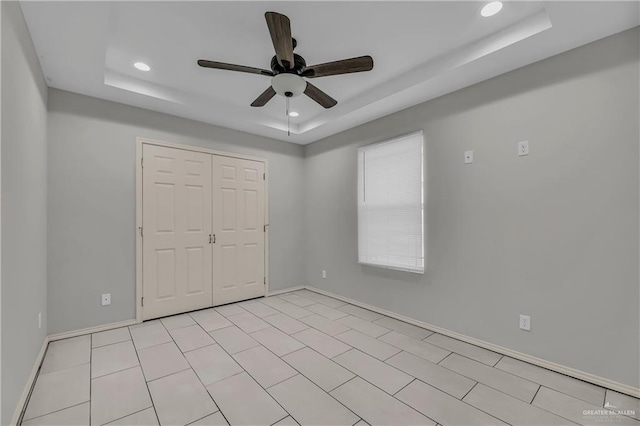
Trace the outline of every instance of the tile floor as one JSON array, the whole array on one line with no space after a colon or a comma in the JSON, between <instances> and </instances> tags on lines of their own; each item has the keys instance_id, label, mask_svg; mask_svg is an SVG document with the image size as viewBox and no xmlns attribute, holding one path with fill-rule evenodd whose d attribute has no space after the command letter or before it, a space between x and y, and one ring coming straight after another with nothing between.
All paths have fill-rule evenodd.
<instances>
[{"instance_id":1,"label":"tile floor","mask_svg":"<svg viewBox=\"0 0 640 426\"><path fill-rule=\"evenodd\" d=\"M307 290L303 290L156 320L137 325L54 342L50 344L23 419L23 425L341 425L521 425L608 424L640 426L640 400L537 367ZM605 402L630 415L593 415L591 410L602 410Z\"/></svg>"}]
</instances>

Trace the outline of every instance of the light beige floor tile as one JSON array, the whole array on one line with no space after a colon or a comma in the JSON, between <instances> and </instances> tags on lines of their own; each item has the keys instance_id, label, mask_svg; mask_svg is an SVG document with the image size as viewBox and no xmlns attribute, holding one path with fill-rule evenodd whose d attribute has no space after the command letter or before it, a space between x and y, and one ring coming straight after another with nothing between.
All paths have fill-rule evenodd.
<instances>
[{"instance_id":1,"label":"light beige floor tile","mask_svg":"<svg viewBox=\"0 0 640 426\"><path fill-rule=\"evenodd\" d=\"M355 349L349 351L335 357L333 360L347 369L388 393L393 395L413 380L412 377L397 369L377 359Z\"/></svg>"},{"instance_id":2,"label":"light beige floor tile","mask_svg":"<svg viewBox=\"0 0 640 426\"><path fill-rule=\"evenodd\" d=\"M288 416L283 419L273 424L275 425L272 426L296 426L300 425L290 416Z\"/></svg>"},{"instance_id":3,"label":"light beige floor tile","mask_svg":"<svg viewBox=\"0 0 640 426\"><path fill-rule=\"evenodd\" d=\"M134 326L130 327L130 332L136 348L138 351L150 347L169 342L172 342L172 338L162 324L158 321L152 324L143 326Z\"/></svg>"},{"instance_id":4,"label":"light beige floor tile","mask_svg":"<svg viewBox=\"0 0 640 426\"><path fill-rule=\"evenodd\" d=\"M630 416L640 420L640 399L636 398L616 392L611 390L607 390L606 395L605 402L616 408L611 408L612 410L633 411L636 413Z\"/></svg>"},{"instance_id":5,"label":"light beige floor tile","mask_svg":"<svg viewBox=\"0 0 640 426\"><path fill-rule=\"evenodd\" d=\"M272 315L278 314L279 312L271 307L260 302L254 301L254 302L243 304L243 308L253 314L261 318Z\"/></svg>"},{"instance_id":6,"label":"light beige floor tile","mask_svg":"<svg viewBox=\"0 0 640 426\"><path fill-rule=\"evenodd\" d=\"M293 335L293 337L325 356L329 358L332 358L352 348L348 345L336 339L313 328L309 328Z\"/></svg>"},{"instance_id":7,"label":"light beige floor tile","mask_svg":"<svg viewBox=\"0 0 640 426\"><path fill-rule=\"evenodd\" d=\"M281 359L262 346L254 348L235 354L234 359L261 385L265 388L272 386L280 382L297 374L298 373Z\"/></svg>"},{"instance_id":8,"label":"light beige floor tile","mask_svg":"<svg viewBox=\"0 0 640 426\"><path fill-rule=\"evenodd\" d=\"M168 331L169 330L190 326L197 324L195 322L189 314L182 314L180 315L176 315L160 319L162 323Z\"/></svg>"},{"instance_id":9,"label":"light beige floor tile","mask_svg":"<svg viewBox=\"0 0 640 426\"><path fill-rule=\"evenodd\" d=\"M274 308L278 305L289 303L282 299L277 296L270 296L264 298L258 299L260 302Z\"/></svg>"},{"instance_id":10,"label":"light beige floor tile","mask_svg":"<svg viewBox=\"0 0 640 426\"><path fill-rule=\"evenodd\" d=\"M472 359L490 366L494 366L499 361L502 356L501 355L491 351L439 334L435 333L424 340L424 341Z\"/></svg>"},{"instance_id":11,"label":"light beige floor tile","mask_svg":"<svg viewBox=\"0 0 640 426\"><path fill-rule=\"evenodd\" d=\"M223 328L228 327L234 325L214 309L208 309L194 312L190 313L191 317L206 331L209 332Z\"/></svg>"},{"instance_id":12,"label":"light beige floor tile","mask_svg":"<svg viewBox=\"0 0 640 426\"><path fill-rule=\"evenodd\" d=\"M241 367L218 345L211 345L186 353L185 356L192 367L202 382L205 386L243 371Z\"/></svg>"},{"instance_id":13,"label":"light beige floor tile","mask_svg":"<svg viewBox=\"0 0 640 426\"><path fill-rule=\"evenodd\" d=\"M27 407L24 418L26 420L41 416L88 401L90 397L90 364L86 364L69 368L44 374L40 373L38 377ZM59 391L64 388L64 392Z\"/></svg>"},{"instance_id":14,"label":"light beige floor tile","mask_svg":"<svg viewBox=\"0 0 640 426\"><path fill-rule=\"evenodd\" d=\"M283 357L285 361L321 388L328 392L349 380L353 378L354 374L336 363L315 351L309 348L305 348L289 354Z\"/></svg>"},{"instance_id":15,"label":"light beige floor tile","mask_svg":"<svg viewBox=\"0 0 640 426\"><path fill-rule=\"evenodd\" d=\"M235 326L229 327L213 331L210 334L218 344L220 344L229 354L234 354L260 345L256 340Z\"/></svg>"},{"instance_id":16,"label":"light beige floor tile","mask_svg":"<svg viewBox=\"0 0 640 426\"><path fill-rule=\"evenodd\" d=\"M161 322L158 318L153 320L149 320L129 326L128 328L131 330L148 326L161 324Z\"/></svg>"},{"instance_id":17,"label":"light beige floor tile","mask_svg":"<svg viewBox=\"0 0 640 426\"><path fill-rule=\"evenodd\" d=\"M274 399L302 425L351 425L358 421L358 417L325 392L302 375L297 375L268 389L268 391Z\"/></svg>"},{"instance_id":18,"label":"light beige floor tile","mask_svg":"<svg viewBox=\"0 0 640 426\"><path fill-rule=\"evenodd\" d=\"M227 318L246 333L250 333L266 328L270 327L270 325L261 319L254 315L248 312L245 312L240 314L227 316Z\"/></svg>"},{"instance_id":19,"label":"light beige floor tile","mask_svg":"<svg viewBox=\"0 0 640 426\"><path fill-rule=\"evenodd\" d=\"M387 317L382 317L382 318L375 320L374 323L389 329L394 330L401 333L414 338L419 339L423 339L433 334L433 332L417 326L393 318Z\"/></svg>"},{"instance_id":20,"label":"light beige floor tile","mask_svg":"<svg viewBox=\"0 0 640 426\"><path fill-rule=\"evenodd\" d=\"M317 303L314 301L296 294L290 293L289 293L279 296L279 297L284 300L290 303L292 303L296 305L301 307L305 307Z\"/></svg>"},{"instance_id":21,"label":"light beige floor tile","mask_svg":"<svg viewBox=\"0 0 640 426\"><path fill-rule=\"evenodd\" d=\"M337 321L355 330L359 331L372 337L377 338L391 331L389 329L375 324L371 322L352 315L348 315L337 320Z\"/></svg>"},{"instance_id":22,"label":"light beige floor tile","mask_svg":"<svg viewBox=\"0 0 640 426\"><path fill-rule=\"evenodd\" d=\"M370 355L383 361L400 352L400 349L366 335L355 330L351 330L334 337Z\"/></svg>"},{"instance_id":23,"label":"light beige floor tile","mask_svg":"<svg viewBox=\"0 0 640 426\"><path fill-rule=\"evenodd\" d=\"M504 425L505 423L437 389L418 380L416 380L396 394L397 398L440 424L447 425L466 425L470 426L475 425L481 426L492 425Z\"/></svg>"},{"instance_id":24,"label":"light beige floor tile","mask_svg":"<svg viewBox=\"0 0 640 426\"><path fill-rule=\"evenodd\" d=\"M439 365L491 387L529 403L532 401L540 385L524 379L462 356L454 353L442 361Z\"/></svg>"},{"instance_id":25,"label":"light beige floor tile","mask_svg":"<svg viewBox=\"0 0 640 426\"><path fill-rule=\"evenodd\" d=\"M371 425L391 425L398 426L405 425L409 426L426 425L435 425L435 422L419 413L391 396L360 378L358 377L344 384L333 391L330 394L364 420Z\"/></svg>"},{"instance_id":26,"label":"light beige floor tile","mask_svg":"<svg viewBox=\"0 0 640 426\"><path fill-rule=\"evenodd\" d=\"M90 362L91 350L91 335L82 336L60 340L49 343L47 350L41 369L41 374L43 374L85 364Z\"/></svg>"},{"instance_id":27,"label":"light beige floor tile","mask_svg":"<svg viewBox=\"0 0 640 426\"><path fill-rule=\"evenodd\" d=\"M287 416L287 414L275 400L246 373L242 373L207 386L207 389L231 425L271 425Z\"/></svg>"},{"instance_id":28,"label":"light beige floor tile","mask_svg":"<svg viewBox=\"0 0 640 426\"><path fill-rule=\"evenodd\" d=\"M189 424L189 426L229 426L226 420L220 411L213 414Z\"/></svg>"},{"instance_id":29,"label":"light beige floor tile","mask_svg":"<svg viewBox=\"0 0 640 426\"><path fill-rule=\"evenodd\" d=\"M573 423L561 417L557 416L539 408L479 383L464 397L463 401L505 422L515 425L544 426L569 425Z\"/></svg>"},{"instance_id":30,"label":"light beige floor tile","mask_svg":"<svg viewBox=\"0 0 640 426\"><path fill-rule=\"evenodd\" d=\"M158 426L159 424L156 413L153 407L151 407L109 423L107 424L110 426Z\"/></svg>"},{"instance_id":31,"label":"light beige floor tile","mask_svg":"<svg viewBox=\"0 0 640 426\"><path fill-rule=\"evenodd\" d=\"M591 384L527 363L505 356L494 366L499 369L553 389L593 404L598 405L603 404L605 393L605 389L595 385Z\"/></svg>"},{"instance_id":32,"label":"light beige floor tile","mask_svg":"<svg viewBox=\"0 0 640 426\"><path fill-rule=\"evenodd\" d=\"M360 420L359 422L354 425L355 426L369 426L364 420Z\"/></svg>"},{"instance_id":33,"label":"light beige floor tile","mask_svg":"<svg viewBox=\"0 0 640 426\"><path fill-rule=\"evenodd\" d=\"M91 380L91 423L94 425L101 425L137 412L152 406L151 400L140 366L129 369Z\"/></svg>"},{"instance_id":34,"label":"light beige floor tile","mask_svg":"<svg viewBox=\"0 0 640 426\"><path fill-rule=\"evenodd\" d=\"M420 380L433 386L459 399L460 399L470 391L477 382L454 372L448 369L406 352L402 352L385 361L389 364Z\"/></svg>"},{"instance_id":35,"label":"light beige floor tile","mask_svg":"<svg viewBox=\"0 0 640 426\"><path fill-rule=\"evenodd\" d=\"M25 426L82 426L89 425L89 401L81 404L58 411L46 415L22 422L21 424Z\"/></svg>"},{"instance_id":36,"label":"light beige floor tile","mask_svg":"<svg viewBox=\"0 0 640 426\"><path fill-rule=\"evenodd\" d=\"M274 327L271 327L252 333L251 336L276 355L281 357L287 354L300 349L304 347L305 345Z\"/></svg>"},{"instance_id":37,"label":"light beige floor tile","mask_svg":"<svg viewBox=\"0 0 640 426\"><path fill-rule=\"evenodd\" d=\"M320 303L316 303L308 306L305 309L331 320L336 320L343 317L347 316L348 314L344 312L330 307Z\"/></svg>"},{"instance_id":38,"label":"light beige floor tile","mask_svg":"<svg viewBox=\"0 0 640 426\"><path fill-rule=\"evenodd\" d=\"M308 326L301 322L282 313L277 313L279 314L269 316L264 318L263 319L270 324L275 327L288 334L293 334L308 328Z\"/></svg>"},{"instance_id":39,"label":"light beige floor tile","mask_svg":"<svg viewBox=\"0 0 640 426\"><path fill-rule=\"evenodd\" d=\"M295 319L300 319L311 315L314 313L303 308L285 301L280 304L275 304L271 307Z\"/></svg>"},{"instance_id":40,"label":"light beige floor tile","mask_svg":"<svg viewBox=\"0 0 640 426\"><path fill-rule=\"evenodd\" d=\"M300 289L302 290L297 290L291 293L310 299L315 295L319 294L306 289Z\"/></svg>"},{"instance_id":41,"label":"light beige floor tile","mask_svg":"<svg viewBox=\"0 0 640 426\"><path fill-rule=\"evenodd\" d=\"M92 350L91 377L95 378L133 367L139 365L138 357L131 341L122 342L100 347Z\"/></svg>"},{"instance_id":42,"label":"light beige floor tile","mask_svg":"<svg viewBox=\"0 0 640 426\"><path fill-rule=\"evenodd\" d=\"M367 321L374 321L381 318L382 315L372 311L350 304L346 304L338 308L340 310L354 316L358 317Z\"/></svg>"},{"instance_id":43,"label":"light beige floor tile","mask_svg":"<svg viewBox=\"0 0 640 426\"><path fill-rule=\"evenodd\" d=\"M93 333L91 336L92 348L94 348L124 341L131 340L131 336L128 327L122 327L120 328L114 329L96 333Z\"/></svg>"},{"instance_id":44,"label":"light beige floor tile","mask_svg":"<svg viewBox=\"0 0 640 426\"><path fill-rule=\"evenodd\" d=\"M169 331L175 342L182 352L186 352L214 344L215 342L208 333L203 330L200 326L194 323L196 325L173 329Z\"/></svg>"},{"instance_id":45,"label":"light beige floor tile","mask_svg":"<svg viewBox=\"0 0 640 426\"><path fill-rule=\"evenodd\" d=\"M215 310L221 314L226 317L234 315L242 314L247 312L241 307L237 304L228 304L230 305L225 305L216 307Z\"/></svg>"},{"instance_id":46,"label":"light beige floor tile","mask_svg":"<svg viewBox=\"0 0 640 426\"><path fill-rule=\"evenodd\" d=\"M188 363L179 349L173 342L163 344L151 347L138 351L140 361L146 380L150 381L190 368Z\"/></svg>"},{"instance_id":47,"label":"light beige floor tile","mask_svg":"<svg viewBox=\"0 0 640 426\"><path fill-rule=\"evenodd\" d=\"M639 421L629 417L616 415L602 414L603 407L595 405L543 386L540 389L532 403L533 405L579 424L590 425L600 425L604 424L619 425L631 425L636 426L640 425Z\"/></svg>"},{"instance_id":48,"label":"light beige floor tile","mask_svg":"<svg viewBox=\"0 0 640 426\"><path fill-rule=\"evenodd\" d=\"M148 383L149 389L161 425L185 425L218 411L218 408L205 388L191 369L189 369Z\"/></svg>"},{"instance_id":49,"label":"light beige floor tile","mask_svg":"<svg viewBox=\"0 0 640 426\"><path fill-rule=\"evenodd\" d=\"M380 337L379 340L383 341L405 351L429 361L433 363L438 363L450 354L451 352L423 341L405 335L395 331L393 331Z\"/></svg>"},{"instance_id":50,"label":"light beige floor tile","mask_svg":"<svg viewBox=\"0 0 640 426\"><path fill-rule=\"evenodd\" d=\"M304 323L328 335L333 336L343 333L351 329L346 326L335 321L331 320L319 315L314 314L303 318L299 319Z\"/></svg>"},{"instance_id":51,"label":"light beige floor tile","mask_svg":"<svg viewBox=\"0 0 640 426\"><path fill-rule=\"evenodd\" d=\"M334 309L345 305L346 303L337 299L320 294L321 293L309 292L313 294L306 297L315 301L323 304Z\"/></svg>"}]
</instances>

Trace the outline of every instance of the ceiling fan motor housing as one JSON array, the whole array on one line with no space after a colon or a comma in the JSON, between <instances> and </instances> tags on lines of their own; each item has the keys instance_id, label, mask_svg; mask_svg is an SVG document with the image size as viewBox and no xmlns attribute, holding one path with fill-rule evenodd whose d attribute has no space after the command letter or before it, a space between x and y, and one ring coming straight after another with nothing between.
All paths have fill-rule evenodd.
<instances>
[{"instance_id":1,"label":"ceiling fan motor housing","mask_svg":"<svg viewBox=\"0 0 640 426\"><path fill-rule=\"evenodd\" d=\"M276 56L273 57L271 61L271 69L274 74L278 74L286 72L293 72L299 74L303 72L306 68L306 62L303 57L297 54L294 54L294 63L293 68L287 69L280 65L278 61Z\"/></svg>"}]
</instances>

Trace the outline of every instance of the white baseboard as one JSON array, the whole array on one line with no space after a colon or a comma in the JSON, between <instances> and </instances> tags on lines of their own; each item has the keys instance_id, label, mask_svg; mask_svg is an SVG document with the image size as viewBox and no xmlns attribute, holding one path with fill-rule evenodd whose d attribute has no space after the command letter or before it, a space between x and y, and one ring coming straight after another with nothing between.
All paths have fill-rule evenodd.
<instances>
[{"instance_id":1,"label":"white baseboard","mask_svg":"<svg viewBox=\"0 0 640 426\"><path fill-rule=\"evenodd\" d=\"M308 290L332 297L357 306L403 321L431 331L499 353L549 370L606 388L614 390L640 399L640 389L626 384L621 383L579 370L506 348L433 325L398 314L370 305L327 291L310 286L303 286Z\"/></svg>"},{"instance_id":2,"label":"white baseboard","mask_svg":"<svg viewBox=\"0 0 640 426\"><path fill-rule=\"evenodd\" d=\"M289 288L271 291L266 295L268 296L272 296L290 292L304 289L306 287L301 285L302 286L289 287Z\"/></svg>"},{"instance_id":3,"label":"white baseboard","mask_svg":"<svg viewBox=\"0 0 640 426\"><path fill-rule=\"evenodd\" d=\"M26 403L36 378L50 340L48 336L45 336L42 345L41 349L35 361L34 366L32 370L26 383L25 387L16 407L10 425L17 425L21 415L23 411L26 407Z\"/></svg>"},{"instance_id":4,"label":"white baseboard","mask_svg":"<svg viewBox=\"0 0 640 426\"><path fill-rule=\"evenodd\" d=\"M54 341L99 332L122 327L134 325L138 323L138 321L134 319L98 326L90 327L86 328L67 332L59 333L48 336L49 341Z\"/></svg>"}]
</instances>

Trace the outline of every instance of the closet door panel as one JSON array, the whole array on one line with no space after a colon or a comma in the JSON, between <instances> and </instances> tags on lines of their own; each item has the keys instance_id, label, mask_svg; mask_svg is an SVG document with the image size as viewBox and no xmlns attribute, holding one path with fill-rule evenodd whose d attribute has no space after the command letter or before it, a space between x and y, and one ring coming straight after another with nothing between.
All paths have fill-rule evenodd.
<instances>
[{"instance_id":1,"label":"closet door panel","mask_svg":"<svg viewBox=\"0 0 640 426\"><path fill-rule=\"evenodd\" d=\"M214 206L213 224L216 241L214 248L214 305L216 305L263 296L265 292L264 275L265 244L264 227L264 163L260 162L221 156L214 156L214 176L213 180Z\"/></svg>"},{"instance_id":2,"label":"closet door panel","mask_svg":"<svg viewBox=\"0 0 640 426\"><path fill-rule=\"evenodd\" d=\"M212 232L212 186L211 182L212 156L208 154L145 144L143 150L143 293L144 300L143 319L149 319L212 306L212 245L209 241L209 236Z\"/></svg>"}]
</instances>

